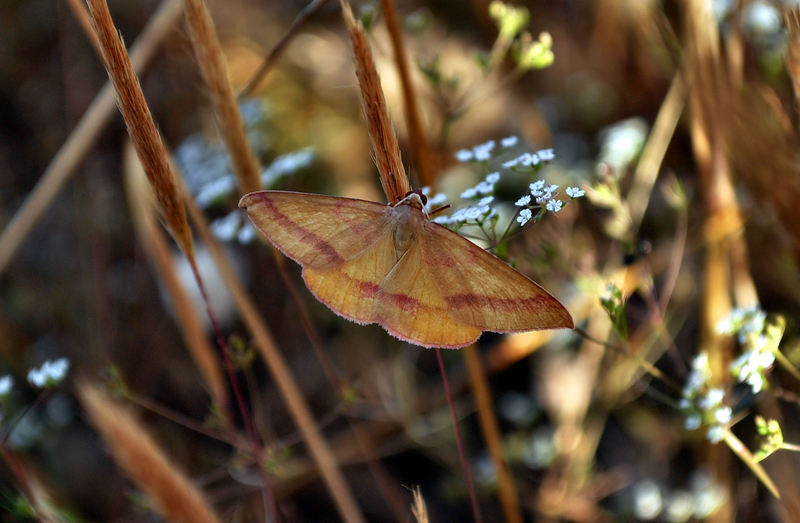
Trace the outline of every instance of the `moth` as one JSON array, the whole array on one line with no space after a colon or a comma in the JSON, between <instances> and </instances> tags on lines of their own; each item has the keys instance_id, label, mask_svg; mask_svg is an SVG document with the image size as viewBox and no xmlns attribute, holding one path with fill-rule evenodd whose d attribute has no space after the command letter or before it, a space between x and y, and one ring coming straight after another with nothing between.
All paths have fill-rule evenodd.
<instances>
[{"instance_id":1,"label":"moth","mask_svg":"<svg viewBox=\"0 0 800 523\"><path fill-rule=\"evenodd\" d=\"M377 323L398 338L423 347L459 348L475 342L483 331L506 333L542 329L573 328L573 320L563 305L540 286L488 252L456 233L430 220L422 194L417 191L409 193L393 205L356 199L303 193L268 190L246 194L239 202L257 229L278 249L302 266L302 276L311 293L338 315L360 324Z\"/></svg>"}]
</instances>

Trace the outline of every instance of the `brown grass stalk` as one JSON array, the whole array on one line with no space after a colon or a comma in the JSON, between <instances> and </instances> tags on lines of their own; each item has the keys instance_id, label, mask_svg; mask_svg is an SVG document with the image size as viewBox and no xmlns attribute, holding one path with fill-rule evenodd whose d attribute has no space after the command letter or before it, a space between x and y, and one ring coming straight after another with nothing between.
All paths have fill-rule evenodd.
<instances>
[{"instance_id":1,"label":"brown grass stalk","mask_svg":"<svg viewBox=\"0 0 800 523\"><path fill-rule=\"evenodd\" d=\"M381 184L390 204L399 202L411 189L402 161L398 144L380 82L366 35L361 24L355 21L350 5L346 0L340 0L344 19L351 37L355 59L356 71L361 91L362 106L366 117L371 144L380 177Z\"/></svg>"},{"instance_id":2,"label":"brown grass stalk","mask_svg":"<svg viewBox=\"0 0 800 523\"><path fill-rule=\"evenodd\" d=\"M261 317L255 304L249 295L227 256L215 240L201 211L187 194L186 202L190 216L200 235L213 257L217 266L233 297L241 316L242 320L254 339L256 347L262 356L289 411L309 449L331 494L342 519L349 522L362 522L364 518L340 469L335 455L322 436L300 389L268 328Z\"/></svg>"},{"instance_id":3,"label":"brown grass stalk","mask_svg":"<svg viewBox=\"0 0 800 523\"><path fill-rule=\"evenodd\" d=\"M67 139L55 155L36 185L0 235L0 274L4 271L30 232L77 168L111 118L114 108L115 100L113 87L109 82L104 85ZM166 36L172 29L182 10L180 0L165 0L151 19L132 48L130 60L135 71L141 71L149 63Z\"/></svg>"},{"instance_id":4,"label":"brown grass stalk","mask_svg":"<svg viewBox=\"0 0 800 523\"><path fill-rule=\"evenodd\" d=\"M493 406L492 396L488 384L484 368L476 346L472 344L463 349L469 379L476 405L481 430L497 475L498 490L505 521L511 523L522 523L523 517L517 491L507 463L505 457L500 429Z\"/></svg>"},{"instance_id":5,"label":"brown grass stalk","mask_svg":"<svg viewBox=\"0 0 800 523\"><path fill-rule=\"evenodd\" d=\"M686 28L686 76L689 87L690 131L699 181L698 185L706 211L706 237L710 239L705 251L700 348L707 351L714 385L725 388L730 380L728 368L733 348L732 340L717 333L715 328L718 322L729 314L732 306L732 297L736 297L738 306L750 305L758 300L748 266L742 265L741 254L747 252L742 232L726 235L719 235L715 229L726 226L729 221L739 222L741 218L733 183L725 128L732 125L731 115L735 115L740 95L741 71L734 69L741 66L736 57L722 56L719 44L719 35L708 3L700 0L689 0L685 14ZM711 445L707 450L705 459L713 470L716 480L726 485L732 494L737 486L731 482L731 454L725 447ZM732 517L731 507L714 515L717 521L721 521ZM761 469L760 465L745 461L750 468ZM742 286L749 287L751 291L741 292ZM736 44L730 47L736 53ZM730 449L736 451L728 441Z\"/></svg>"},{"instance_id":6,"label":"brown grass stalk","mask_svg":"<svg viewBox=\"0 0 800 523\"><path fill-rule=\"evenodd\" d=\"M420 174L421 184L425 186L431 186L435 181L435 173L430 149L422 126L419 107L416 94L408 64L408 60L394 0L382 0L382 5L394 52L395 63L400 77L404 101L404 113L412 147L415 152Z\"/></svg>"},{"instance_id":7,"label":"brown grass stalk","mask_svg":"<svg viewBox=\"0 0 800 523\"><path fill-rule=\"evenodd\" d=\"M684 108L686 99L686 88L681 73L676 73L657 115L655 122L636 167L627 200L629 205L632 229L634 233L638 230L648 205L652 191L658 176L661 165Z\"/></svg>"},{"instance_id":8,"label":"brown grass stalk","mask_svg":"<svg viewBox=\"0 0 800 523\"><path fill-rule=\"evenodd\" d=\"M234 172L237 178L240 189L243 193L256 191L261 188L260 177L260 166L248 142L243 122L237 104L233 89L229 81L226 61L210 14L203 0L184 0L184 9L188 28L198 65L209 92L221 133L231 157Z\"/></svg>"},{"instance_id":9,"label":"brown grass stalk","mask_svg":"<svg viewBox=\"0 0 800 523\"><path fill-rule=\"evenodd\" d=\"M227 384L214 348L209 342L203 326L193 306L186 289L182 285L174 267L168 241L155 217L152 199L143 171L129 146L125 152L124 173L126 192L136 234L139 242L150 259L157 274L169 297L181 335L210 393L212 401L226 422L230 423L229 400Z\"/></svg>"},{"instance_id":10,"label":"brown grass stalk","mask_svg":"<svg viewBox=\"0 0 800 523\"><path fill-rule=\"evenodd\" d=\"M788 39L787 40L787 49L785 57L786 68L791 81L796 101L795 106L800 108L800 7L799 6L787 7L784 11L784 17Z\"/></svg>"},{"instance_id":11,"label":"brown grass stalk","mask_svg":"<svg viewBox=\"0 0 800 523\"><path fill-rule=\"evenodd\" d=\"M84 383L79 386L78 395L93 425L99 432L117 463L128 475L151 499L155 510L168 521L194 523L220 521L202 494L180 470L171 462L144 428L121 404L111 399L97 387Z\"/></svg>"},{"instance_id":12,"label":"brown grass stalk","mask_svg":"<svg viewBox=\"0 0 800 523\"><path fill-rule=\"evenodd\" d=\"M190 260L194 259L192 238L170 160L143 95L142 91L121 38L113 23L105 0L89 0L90 13L95 31L98 36L103 54L103 60L116 93L119 107L138 155L148 179L153 188L160 210L173 237Z\"/></svg>"}]
</instances>

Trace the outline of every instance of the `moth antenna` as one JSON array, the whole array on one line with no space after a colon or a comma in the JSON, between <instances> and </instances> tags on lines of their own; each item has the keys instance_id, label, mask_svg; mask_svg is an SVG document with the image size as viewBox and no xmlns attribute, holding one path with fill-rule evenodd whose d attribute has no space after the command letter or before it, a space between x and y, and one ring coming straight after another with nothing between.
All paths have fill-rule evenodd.
<instances>
[{"instance_id":1,"label":"moth antenna","mask_svg":"<svg viewBox=\"0 0 800 523\"><path fill-rule=\"evenodd\" d=\"M434 209L427 214L431 217L432 217L439 213L440 213L446 210L451 207L450 203L445 205L441 206Z\"/></svg>"}]
</instances>

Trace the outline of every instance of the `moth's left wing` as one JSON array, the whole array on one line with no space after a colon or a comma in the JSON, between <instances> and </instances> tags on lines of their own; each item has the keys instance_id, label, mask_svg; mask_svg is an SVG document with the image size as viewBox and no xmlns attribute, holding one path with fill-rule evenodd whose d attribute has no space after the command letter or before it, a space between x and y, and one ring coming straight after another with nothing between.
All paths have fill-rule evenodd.
<instances>
[{"instance_id":1,"label":"moth's left wing","mask_svg":"<svg viewBox=\"0 0 800 523\"><path fill-rule=\"evenodd\" d=\"M270 190L251 193L242 197L238 205L245 209L253 223L277 248L304 267L324 269L340 266L367 250L392 231L391 207L375 202L314 194Z\"/></svg>"},{"instance_id":2,"label":"moth's left wing","mask_svg":"<svg viewBox=\"0 0 800 523\"><path fill-rule=\"evenodd\" d=\"M570 314L562 304L537 284L512 268L504 262L463 237L433 222L425 222L421 242L421 258L429 279L433 281L453 317L476 328L497 332L517 332L542 329L563 328L573 328L574 324Z\"/></svg>"}]
</instances>

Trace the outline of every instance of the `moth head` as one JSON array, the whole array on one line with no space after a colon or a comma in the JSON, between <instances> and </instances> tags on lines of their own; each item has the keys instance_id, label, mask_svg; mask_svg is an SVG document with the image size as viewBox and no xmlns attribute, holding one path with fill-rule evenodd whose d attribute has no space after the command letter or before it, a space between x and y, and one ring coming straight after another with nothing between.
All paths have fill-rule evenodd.
<instances>
[{"instance_id":1,"label":"moth head","mask_svg":"<svg viewBox=\"0 0 800 523\"><path fill-rule=\"evenodd\" d=\"M403 199L398 202L395 206L406 205L418 209L427 215L425 210L425 206L427 203L427 198L418 188L407 193Z\"/></svg>"}]
</instances>

